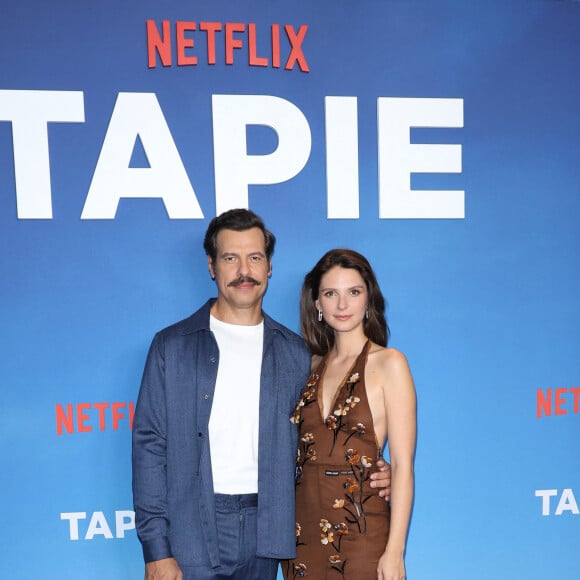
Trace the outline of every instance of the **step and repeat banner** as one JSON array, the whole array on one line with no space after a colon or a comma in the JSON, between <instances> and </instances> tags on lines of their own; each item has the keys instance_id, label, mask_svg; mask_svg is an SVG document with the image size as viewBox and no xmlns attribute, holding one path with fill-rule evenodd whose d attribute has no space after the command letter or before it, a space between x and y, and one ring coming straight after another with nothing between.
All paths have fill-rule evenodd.
<instances>
[{"instance_id":1,"label":"step and repeat banner","mask_svg":"<svg viewBox=\"0 0 580 580\"><path fill-rule=\"evenodd\" d=\"M1 577L17 579L135 580L143 577L142 555L135 531L131 492L130 441L135 403L148 345L155 331L189 315L214 293L201 243L210 218L231 207L248 207L260 214L279 239L265 309L275 318L297 331L299 290L304 275L330 247L352 247L369 257L388 302L391 344L407 354L419 394L416 493L407 552L409 580L574 579L580 567L580 307L580 1L544 0L475 2L416 0L237 2L222 0L97 2L23 0L3 4L0 21L1 443Z\"/></svg>"}]
</instances>

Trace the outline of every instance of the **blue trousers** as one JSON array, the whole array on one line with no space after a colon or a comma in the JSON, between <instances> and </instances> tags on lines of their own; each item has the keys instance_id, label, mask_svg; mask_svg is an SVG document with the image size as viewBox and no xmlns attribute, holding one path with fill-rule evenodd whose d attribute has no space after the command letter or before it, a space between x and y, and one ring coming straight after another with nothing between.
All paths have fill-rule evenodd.
<instances>
[{"instance_id":1,"label":"blue trousers","mask_svg":"<svg viewBox=\"0 0 580 580\"><path fill-rule=\"evenodd\" d=\"M278 567L278 560L266 558L260 558L256 557L257 541L257 494L233 495L215 494L219 549L221 564L218 568L206 567L182 567L185 580L276 580Z\"/></svg>"}]
</instances>

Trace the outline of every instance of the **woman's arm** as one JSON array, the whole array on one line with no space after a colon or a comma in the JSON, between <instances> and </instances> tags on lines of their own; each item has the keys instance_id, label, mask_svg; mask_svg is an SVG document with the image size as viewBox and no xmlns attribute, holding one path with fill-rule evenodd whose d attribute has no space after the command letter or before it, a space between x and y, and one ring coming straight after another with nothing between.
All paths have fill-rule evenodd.
<instances>
[{"instance_id":1,"label":"woman's arm","mask_svg":"<svg viewBox=\"0 0 580 580\"><path fill-rule=\"evenodd\" d=\"M378 580L404 580L406 576L404 560L404 554L413 498L414 482L414 471L413 466L416 438L416 397L412 377L405 356L397 350L389 348L382 352L380 367L382 376L384 402L386 413L388 433L387 437L391 464L391 517L389 538L385 551L378 564Z\"/></svg>"}]
</instances>

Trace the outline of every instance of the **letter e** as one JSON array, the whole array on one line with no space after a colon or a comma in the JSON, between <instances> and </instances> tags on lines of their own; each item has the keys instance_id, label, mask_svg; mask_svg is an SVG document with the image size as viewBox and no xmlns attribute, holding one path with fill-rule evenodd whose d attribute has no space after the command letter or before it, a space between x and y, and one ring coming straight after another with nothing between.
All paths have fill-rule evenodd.
<instances>
[{"instance_id":1,"label":"letter e","mask_svg":"<svg viewBox=\"0 0 580 580\"><path fill-rule=\"evenodd\" d=\"M420 191L411 189L411 173L461 173L461 145L423 144L410 144L410 127L463 127L463 99L378 98L379 186L379 194L380 218L411 219L461 219L465 217L463 191Z\"/></svg>"}]
</instances>

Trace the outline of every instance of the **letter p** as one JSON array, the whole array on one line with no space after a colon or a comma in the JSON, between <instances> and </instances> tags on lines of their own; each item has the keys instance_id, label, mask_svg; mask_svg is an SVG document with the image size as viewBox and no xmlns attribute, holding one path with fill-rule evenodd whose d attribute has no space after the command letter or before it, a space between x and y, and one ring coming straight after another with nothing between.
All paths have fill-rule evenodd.
<instances>
[{"instance_id":1,"label":"letter p","mask_svg":"<svg viewBox=\"0 0 580 580\"><path fill-rule=\"evenodd\" d=\"M302 112L292 103L282 98L264 95L212 95L213 119L214 161L217 215L232 208L248 208L248 185L253 184L271 184L284 182L293 177L302 170L309 157L311 148L311 135L308 123ZM278 146L272 153L264 155L247 155L246 127L250 125L261 125L270 127L278 134Z\"/></svg>"},{"instance_id":2,"label":"letter p","mask_svg":"<svg viewBox=\"0 0 580 580\"><path fill-rule=\"evenodd\" d=\"M125 538L125 531L131 530L135 529L135 513L131 510L120 510L115 512L116 522L116 538Z\"/></svg>"}]
</instances>

